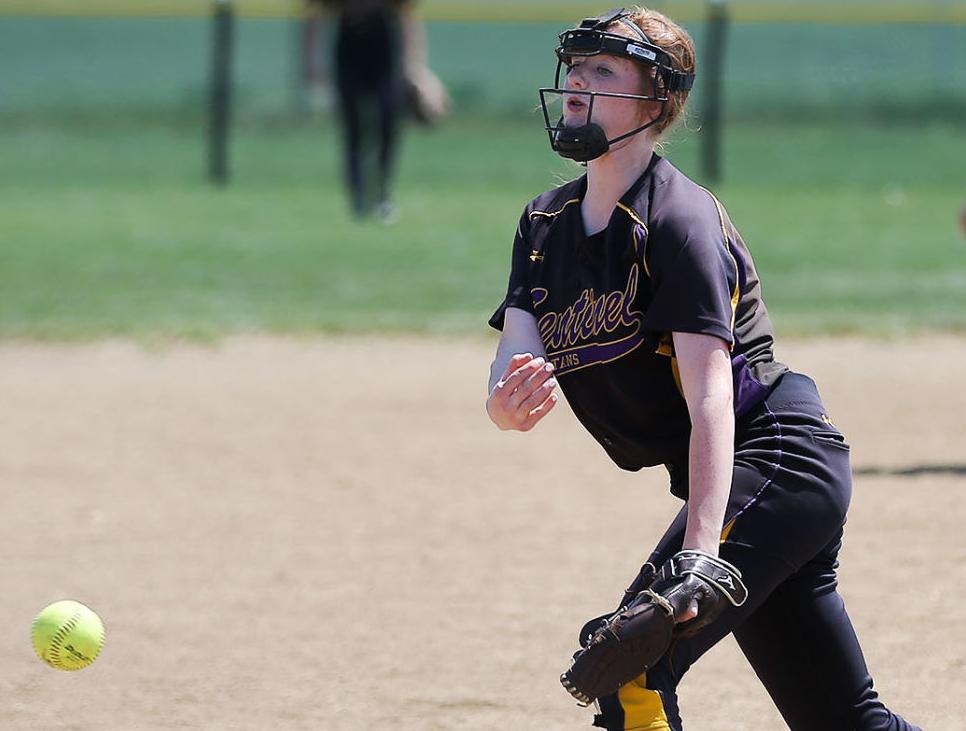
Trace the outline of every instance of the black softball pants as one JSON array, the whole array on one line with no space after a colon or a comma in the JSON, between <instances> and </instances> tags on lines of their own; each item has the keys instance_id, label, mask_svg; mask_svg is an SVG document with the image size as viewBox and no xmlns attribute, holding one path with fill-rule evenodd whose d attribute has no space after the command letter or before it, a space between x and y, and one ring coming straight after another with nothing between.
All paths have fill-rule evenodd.
<instances>
[{"instance_id":1,"label":"black softball pants","mask_svg":"<svg viewBox=\"0 0 966 731\"><path fill-rule=\"evenodd\" d=\"M741 571L750 595L743 607L728 607L718 619L693 638L676 640L661 661L644 675L621 688L616 694L600 699L595 725L613 731L683 731L675 689L690 666L723 637L732 633L791 731L920 731L890 711L880 701L837 586L837 559L852 488L848 444L827 417L813 380L791 372L783 377L762 403L736 423L735 470L719 555ZM659 566L681 548L688 514L685 504L648 560ZM754 724L723 718L721 728L754 728Z\"/></svg>"},{"instance_id":2,"label":"black softball pants","mask_svg":"<svg viewBox=\"0 0 966 731\"><path fill-rule=\"evenodd\" d=\"M404 107L404 83L398 31L388 20L377 19L371 28L349 30L346 23L341 24L336 43L336 77L344 145L344 173L354 213L365 216L373 205L389 201L391 183L397 152L397 145ZM375 150L375 166L368 165L368 156ZM374 166L375 176L369 171Z\"/></svg>"}]
</instances>

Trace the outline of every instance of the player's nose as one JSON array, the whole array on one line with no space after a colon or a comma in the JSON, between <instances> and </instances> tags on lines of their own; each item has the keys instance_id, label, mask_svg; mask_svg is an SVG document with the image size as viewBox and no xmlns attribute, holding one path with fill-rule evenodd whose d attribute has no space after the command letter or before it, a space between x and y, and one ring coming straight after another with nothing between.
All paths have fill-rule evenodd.
<instances>
[{"instance_id":1,"label":"player's nose","mask_svg":"<svg viewBox=\"0 0 966 731\"><path fill-rule=\"evenodd\" d=\"M575 66L570 69L567 75L565 83L565 89L586 90L587 85L580 66Z\"/></svg>"}]
</instances>

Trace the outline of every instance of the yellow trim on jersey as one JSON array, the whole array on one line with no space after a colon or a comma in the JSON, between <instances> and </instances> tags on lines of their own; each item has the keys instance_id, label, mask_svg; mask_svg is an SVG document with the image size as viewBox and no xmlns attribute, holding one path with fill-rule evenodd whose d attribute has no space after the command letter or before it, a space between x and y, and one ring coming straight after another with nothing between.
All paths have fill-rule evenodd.
<instances>
[{"instance_id":1,"label":"yellow trim on jersey","mask_svg":"<svg viewBox=\"0 0 966 731\"><path fill-rule=\"evenodd\" d=\"M631 218L634 222L640 225L644 228L646 233L648 231L648 227L640 218L635 211L624 204L618 201L617 207L627 213Z\"/></svg>"},{"instance_id":2,"label":"yellow trim on jersey","mask_svg":"<svg viewBox=\"0 0 966 731\"><path fill-rule=\"evenodd\" d=\"M624 713L624 731L672 731L663 706L663 701L659 692L646 687L646 673L638 677L618 689L617 694L618 700Z\"/></svg>"},{"instance_id":3,"label":"yellow trim on jersey","mask_svg":"<svg viewBox=\"0 0 966 731\"><path fill-rule=\"evenodd\" d=\"M625 212L632 220L643 228L644 232L645 242L649 234L648 226L640 219L637 213L623 203L618 202L617 207ZM645 254L645 247L639 239L635 230L634 237L634 241L635 249L638 253L646 275L650 278L650 273Z\"/></svg>"},{"instance_id":4,"label":"yellow trim on jersey","mask_svg":"<svg viewBox=\"0 0 966 731\"><path fill-rule=\"evenodd\" d=\"M535 210L529 214L529 218L532 220L534 216L540 215L550 218L557 216L568 206L573 203L580 203L580 198L575 198L567 201L556 211L550 212Z\"/></svg>"},{"instance_id":5,"label":"yellow trim on jersey","mask_svg":"<svg viewBox=\"0 0 966 731\"><path fill-rule=\"evenodd\" d=\"M673 337L671 333L663 333L660 338L658 345L655 351L656 354L668 357L674 357L675 353L673 343Z\"/></svg>"},{"instance_id":6,"label":"yellow trim on jersey","mask_svg":"<svg viewBox=\"0 0 966 731\"><path fill-rule=\"evenodd\" d=\"M654 353L665 356L670 358L670 363L673 380L681 397L686 400L680 373L678 360L675 354L673 343L673 335L666 334L661 337L660 343Z\"/></svg>"},{"instance_id":7,"label":"yellow trim on jersey","mask_svg":"<svg viewBox=\"0 0 966 731\"><path fill-rule=\"evenodd\" d=\"M722 531L720 539L720 543L724 543L727 539L731 532L734 526L736 519L736 517L730 520L724 527Z\"/></svg>"},{"instance_id":8,"label":"yellow trim on jersey","mask_svg":"<svg viewBox=\"0 0 966 731\"><path fill-rule=\"evenodd\" d=\"M731 301L732 313L730 328L733 337L735 325L737 304L740 296L740 274L737 261L731 251L729 243L729 238L726 223L726 217L722 206L716 197L707 189L702 187L702 190L708 193L715 205L718 214L723 236L723 243L734 265L736 281Z\"/></svg>"},{"instance_id":9,"label":"yellow trim on jersey","mask_svg":"<svg viewBox=\"0 0 966 731\"><path fill-rule=\"evenodd\" d=\"M682 398L686 399L680 374L677 356L671 355L671 364L672 374L677 388Z\"/></svg>"}]
</instances>

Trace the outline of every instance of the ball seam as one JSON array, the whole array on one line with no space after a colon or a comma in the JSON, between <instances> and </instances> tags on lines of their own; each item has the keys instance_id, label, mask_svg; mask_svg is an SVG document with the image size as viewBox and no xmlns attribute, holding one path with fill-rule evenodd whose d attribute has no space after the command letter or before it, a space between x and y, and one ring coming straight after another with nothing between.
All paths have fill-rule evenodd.
<instances>
[{"instance_id":1,"label":"ball seam","mask_svg":"<svg viewBox=\"0 0 966 731\"><path fill-rule=\"evenodd\" d=\"M74 670L79 668L67 667L61 663L60 649L68 634L75 628L81 617L82 613L80 610L76 610L70 619L65 622L52 637L51 644L48 654L51 660L55 662L57 667L66 670Z\"/></svg>"}]
</instances>

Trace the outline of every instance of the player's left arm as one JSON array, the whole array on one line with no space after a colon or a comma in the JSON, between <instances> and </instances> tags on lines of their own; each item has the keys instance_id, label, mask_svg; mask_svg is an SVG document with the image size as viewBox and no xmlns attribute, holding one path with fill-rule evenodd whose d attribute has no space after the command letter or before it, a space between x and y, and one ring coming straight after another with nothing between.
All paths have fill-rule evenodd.
<instances>
[{"instance_id":1,"label":"player's left arm","mask_svg":"<svg viewBox=\"0 0 966 731\"><path fill-rule=\"evenodd\" d=\"M733 474L735 424L733 402L733 380L729 344L717 337L701 334L674 332L673 338L682 387L692 424L689 454L689 482L688 517L683 548L700 550L712 555L717 555Z\"/></svg>"},{"instance_id":2,"label":"player's left arm","mask_svg":"<svg viewBox=\"0 0 966 731\"><path fill-rule=\"evenodd\" d=\"M413 7L414 3L405 0L397 3L402 30L403 40L403 52L404 72L409 77L415 70L426 66L427 60L427 46L424 28Z\"/></svg>"},{"instance_id":3,"label":"player's left arm","mask_svg":"<svg viewBox=\"0 0 966 731\"><path fill-rule=\"evenodd\" d=\"M618 611L608 617L593 619L580 632L581 649L575 654L570 668L561 675L561 682L570 694L583 703L613 692L656 662L666 651L674 636L692 637L715 620L728 605L742 606L748 595L739 570L718 557L718 547L732 481L734 445L733 387L729 343L717 336L673 331L673 342L681 382L692 423L689 465L688 516L682 550L656 568L643 572Z\"/></svg>"},{"instance_id":4,"label":"player's left arm","mask_svg":"<svg viewBox=\"0 0 966 731\"><path fill-rule=\"evenodd\" d=\"M683 390L692 425L689 449L689 480L688 515L682 549L701 551L712 556L717 556L733 476L734 438L733 380L729 344L715 336L674 331L672 335ZM698 613L698 603L692 599L685 611L674 615L677 622L692 620Z\"/></svg>"},{"instance_id":5,"label":"player's left arm","mask_svg":"<svg viewBox=\"0 0 966 731\"><path fill-rule=\"evenodd\" d=\"M432 122L437 121L446 115L449 109L450 101L445 87L433 71L429 68L428 57L428 48L425 27L413 8L414 3L410 0L400 0L398 4L402 28L403 42L403 75L416 97L417 118L424 122Z\"/></svg>"}]
</instances>

